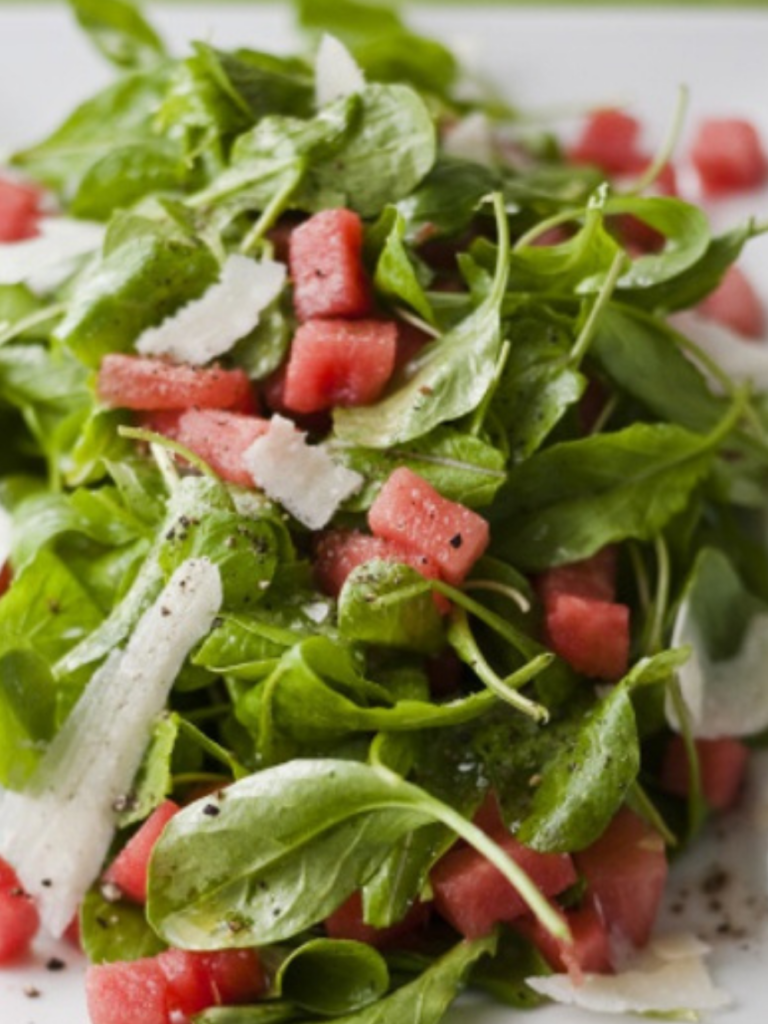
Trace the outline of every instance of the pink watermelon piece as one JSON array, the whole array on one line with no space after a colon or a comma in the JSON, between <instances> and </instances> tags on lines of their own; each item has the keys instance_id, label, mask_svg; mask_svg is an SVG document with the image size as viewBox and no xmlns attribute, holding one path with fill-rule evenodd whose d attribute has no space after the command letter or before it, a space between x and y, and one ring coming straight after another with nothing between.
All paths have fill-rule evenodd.
<instances>
[{"instance_id":1,"label":"pink watermelon piece","mask_svg":"<svg viewBox=\"0 0 768 1024\"><path fill-rule=\"evenodd\" d=\"M165 800L146 820L118 854L103 876L104 880L116 886L124 896L138 903L146 903L149 861L154 846L166 825L181 808L173 801Z\"/></svg>"},{"instance_id":2,"label":"pink watermelon piece","mask_svg":"<svg viewBox=\"0 0 768 1024\"><path fill-rule=\"evenodd\" d=\"M695 741L699 762L703 795L711 809L724 812L735 804L742 788L749 758L749 750L744 743L734 738L699 739ZM660 776L663 788L675 795L684 797L688 795L690 783L689 765L684 743L680 736L673 736L666 749Z\"/></svg>"},{"instance_id":3,"label":"pink watermelon piece","mask_svg":"<svg viewBox=\"0 0 768 1024\"><path fill-rule=\"evenodd\" d=\"M110 407L131 409L137 411L182 410L194 407L220 409L239 408L253 401L251 382L242 370L225 370L218 367L202 368L170 363L163 360L120 354L109 354L102 361L98 376L97 390L100 400Z\"/></svg>"},{"instance_id":4,"label":"pink watermelon piece","mask_svg":"<svg viewBox=\"0 0 768 1024\"><path fill-rule=\"evenodd\" d=\"M415 903L408 911L402 921L385 928L377 928L364 923L361 894L356 892L325 920L326 932L330 938L351 940L365 943L379 949L408 946L422 934L430 916L430 905L422 902Z\"/></svg>"},{"instance_id":5,"label":"pink watermelon piece","mask_svg":"<svg viewBox=\"0 0 768 1024\"><path fill-rule=\"evenodd\" d=\"M147 958L134 961L91 965L87 969L85 982L87 1004L91 1024L170 1024L170 1011L168 981L157 958Z\"/></svg>"},{"instance_id":6,"label":"pink watermelon piece","mask_svg":"<svg viewBox=\"0 0 768 1024\"><path fill-rule=\"evenodd\" d=\"M640 156L638 146L641 130L640 122L635 118L618 109L611 108L595 111L586 121L578 137L568 152L569 159L575 163L596 165L609 175L631 174L635 172Z\"/></svg>"},{"instance_id":7,"label":"pink watermelon piece","mask_svg":"<svg viewBox=\"0 0 768 1024\"><path fill-rule=\"evenodd\" d=\"M768 176L768 159L756 127L747 120L735 118L711 118L701 122L693 139L690 156L705 192L715 196L756 188L762 185Z\"/></svg>"},{"instance_id":8,"label":"pink watermelon piece","mask_svg":"<svg viewBox=\"0 0 768 1024\"><path fill-rule=\"evenodd\" d=\"M565 593L556 593L547 598L545 624L546 638L552 650L578 672L593 678L614 681L621 678L627 671L629 659L629 609L626 605Z\"/></svg>"},{"instance_id":9,"label":"pink watermelon piece","mask_svg":"<svg viewBox=\"0 0 768 1024\"><path fill-rule=\"evenodd\" d=\"M286 370L282 401L287 410L299 413L314 413L337 406L357 406L371 404L379 397L393 372L397 345L397 328L393 322L378 320L313 319L302 324L294 335Z\"/></svg>"},{"instance_id":10,"label":"pink watermelon piece","mask_svg":"<svg viewBox=\"0 0 768 1024\"><path fill-rule=\"evenodd\" d=\"M15 871L9 863L0 858L0 965L18 958L26 953L39 929L40 919L35 903L23 889Z\"/></svg>"},{"instance_id":11,"label":"pink watermelon piece","mask_svg":"<svg viewBox=\"0 0 768 1024\"><path fill-rule=\"evenodd\" d=\"M370 288L362 261L363 225L359 215L349 210L341 208L325 210L315 214L291 232L289 240L289 264L293 285L293 302L298 318L303 321L315 318L364 317L370 313L372 305Z\"/></svg>"},{"instance_id":12,"label":"pink watermelon piece","mask_svg":"<svg viewBox=\"0 0 768 1024\"><path fill-rule=\"evenodd\" d=\"M668 867L664 841L655 830L627 808L623 808L596 842L586 849L574 855L574 863L587 882L587 899L601 916L612 939L616 938L619 943L628 941L638 949L647 943L657 917L668 874Z\"/></svg>"},{"instance_id":13,"label":"pink watermelon piece","mask_svg":"<svg viewBox=\"0 0 768 1024\"><path fill-rule=\"evenodd\" d=\"M737 266L731 266L726 272L719 286L699 304L698 311L703 315L731 329L743 337L749 339L760 339L766 334L766 313L762 302L747 276Z\"/></svg>"},{"instance_id":14,"label":"pink watermelon piece","mask_svg":"<svg viewBox=\"0 0 768 1024\"><path fill-rule=\"evenodd\" d=\"M583 974L588 973L612 973L611 946L607 929L601 916L592 905L565 910L562 915L571 933L572 943L568 943L553 936L538 920L531 916L521 918L514 925L515 929L532 943L555 972L569 974L575 985L583 983Z\"/></svg>"},{"instance_id":15,"label":"pink watermelon piece","mask_svg":"<svg viewBox=\"0 0 768 1024\"><path fill-rule=\"evenodd\" d=\"M617 563L617 549L610 544L597 552L589 558L553 567L542 572L536 579L536 590L544 603L555 594L564 593L609 602L615 600Z\"/></svg>"},{"instance_id":16,"label":"pink watermelon piece","mask_svg":"<svg viewBox=\"0 0 768 1024\"><path fill-rule=\"evenodd\" d=\"M407 468L401 467L393 472L383 486L369 510L368 521L373 534L428 557L437 565L441 575L448 583L459 585L488 546L490 535L488 522L476 513L462 505L444 498L425 480Z\"/></svg>"},{"instance_id":17,"label":"pink watermelon piece","mask_svg":"<svg viewBox=\"0 0 768 1024\"><path fill-rule=\"evenodd\" d=\"M33 237L37 234L37 223L40 216L40 207L42 195L39 189L29 184L0 178L0 243L19 241Z\"/></svg>"},{"instance_id":18,"label":"pink watermelon piece","mask_svg":"<svg viewBox=\"0 0 768 1024\"><path fill-rule=\"evenodd\" d=\"M256 439L262 436L269 428L269 421L260 417L225 411L191 409L179 417L174 434L169 435L205 461L223 480L246 487L253 487L253 479L243 462L243 455Z\"/></svg>"}]
</instances>

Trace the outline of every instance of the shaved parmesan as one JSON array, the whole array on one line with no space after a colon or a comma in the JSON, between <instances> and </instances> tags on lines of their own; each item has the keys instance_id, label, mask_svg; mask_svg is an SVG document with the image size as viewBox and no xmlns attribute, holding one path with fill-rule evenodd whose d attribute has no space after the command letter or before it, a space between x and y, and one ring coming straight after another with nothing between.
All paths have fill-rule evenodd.
<instances>
[{"instance_id":1,"label":"shaved parmesan","mask_svg":"<svg viewBox=\"0 0 768 1024\"><path fill-rule=\"evenodd\" d=\"M68 269L73 259L96 251L101 246L104 235L104 225L62 217L49 217L40 219L38 225L39 235L26 240L0 244L0 284L34 283L37 278L39 290L44 290L39 275L47 276L63 268Z\"/></svg>"},{"instance_id":2,"label":"shaved parmesan","mask_svg":"<svg viewBox=\"0 0 768 1024\"><path fill-rule=\"evenodd\" d=\"M338 99L361 92L366 85L364 75L347 48L336 37L324 33L317 53L315 68L315 88L316 106L322 107Z\"/></svg>"},{"instance_id":3,"label":"shaved parmesan","mask_svg":"<svg viewBox=\"0 0 768 1024\"><path fill-rule=\"evenodd\" d=\"M243 461L257 486L292 514L301 523L313 530L320 529L328 523L340 505L361 488L364 478L359 474L335 462L323 444L311 446L306 443L306 434L298 430L291 421L279 415L271 418L268 431L254 442L243 455Z\"/></svg>"},{"instance_id":4,"label":"shaved parmesan","mask_svg":"<svg viewBox=\"0 0 768 1024\"><path fill-rule=\"evenodd\" d=\"M55 936L60 936L70 923L82 898L100 871L115 828L117 801L127 793L138 769L155 720L164 707L169 692L191 648L208 633L223 600L219 569L205 558L185 561L139 622L124 651L114 651L92 677L84 693L48 749L28 789L23 793L6 793L3 805L3 830L0 836L0 851L14 865L25 888L36 897L44 926Z\"/></svg>"},{"instance_id":5,"label":"shaved parmesan","mask_svg":"<svg viewBox=\"0 0 768 1024\"><path fill-rule=\"evenodd\" d=\"M672 316L671 321L675 328L688 337L736 383L751 382L760 391L768 390L768 345L747 340L720 324L691 311ZM713 389L721 392L722 388L718 381L708 374ZM700 367L707 374L706 367Z\"/></svg>"},{"instance_id":6,"label":"shaved parmesan","mask_svg":"<svg viewBox=\"0 0 768 1024\"><path fill-rule=\"evenodd\" d=\"M693 1012L719 1009L732 1003L728 994L714 986L703 961L708 948L691 937L668 937L653 941L649 947L637 956L628 968L614 975L585 974L578 985L566 974L528 978L526 983L537 992L557 1002L599 1013L660 1013Z\"/></svg>"},{"instance_id":7,"label":"shaved parmesan","mask_svg":"<svg viewBox=\"0 0 768 1024\"><path fill-rule=\"evenodd\" d=\"M224 262L219 281L208 288L200 298L189 303L157 326L145 330L136 341L135 348L141 355L163 357L194 365L202 365L224 354L239 340L251 332L259 322L260 315L280 294L285 283L286 269L283 264L269 260L257 261L241 255L231 255Z\"/></svg>"},{"instance_id":8,"label":"shaved parmesan","mask_svg":"<svg viewBox=\"0 0 768 1024\"><path fill-rule=\"evenodd\" d=\"M768 613L757 614L752 617L746 629L740 650L732 659L714 661L709 656L704 638L692 612L690 602L686 599L680 605L673 630L672 647L691 646L691 657L677 670L680 690L688 711L692 734L698 738L738 737L754 734L768 727L768 688L765 684L765 666L768 662ZM672 701L668 697L666 711L669 724L676 729L681 728Z\"/></svg>"}]
</instances>

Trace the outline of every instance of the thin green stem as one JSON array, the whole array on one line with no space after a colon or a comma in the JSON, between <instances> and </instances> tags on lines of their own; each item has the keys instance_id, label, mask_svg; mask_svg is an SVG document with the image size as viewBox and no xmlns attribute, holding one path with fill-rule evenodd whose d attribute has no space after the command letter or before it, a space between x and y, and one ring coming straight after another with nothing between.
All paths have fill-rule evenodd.
<instances>
[{"instance_id":1,"label":"thin green stem","mask_svg":"<svg viewBox=\"0 0 768 1024\"><path fill-rule=\"evenodd\" d=\"M531 604L527 597L518 590L512 587L494 580L478 579L466 580L463 585L464 591L475 590L493 592L506 597L511 601L524 613L530 612Z\"/></svg>"},{"instance_id":2,"label":"thin green stem","mask_svg":"<svg viewBox=\"0 0 768 1024\"><path fill-rule=\"evenodd\" d=\"M686 753L689 773L688 814L688 827L690 836L694 836L703 822L702 803L702 790L701 769L698 753L692 731L689 712L681 691L677 677L673 676L668 685L668 691Z\"/></svg>"},{"instance_id":3,"label":"thin green stem","mask_svg":"<svg viewBox=\"0 0 768 1024\"><path fill-rule=\"evenodd\" d=\"M511 350L511 346L508 341L504 341L501 347L494 371L493 379L482 400L472 414L466 431L472 436L477 437L482 430L488 409L500 382L503 371Z\"/></svg>"},{"instance_id":4,"label":"thin green stem","mask_svg":"<svg viewBox=\"0 0 768 1024\"><path fill-rule=\"evenodd\" d=\"M305 169L303 161L286 184L276 192L242 242L240 248L241 253L245 255L251 255L258 246L266 233L274 224L282 213L288 201L300 183L304 175Z\"/></svg>"},{"instance_id":5,"label":"thin green stem","mask_svg":"<svg viewBox=\"0 0 768 1024\"><path fill-rule=\"evenodd\" d=\"M644 615L647 615L651 602L650 585L646 568L642 560L642 556L638 545L632 542L629 546L629 553L635 577L635 582L641 609Z\"/></svg>"},{"instance_id":6,"label":"thin green stem","mask_svg":"<svg viewBox=\"0 0 768 1024\"><path fill-rule=\"evenodd\" d=\"M575 207L560 212L540 221L517 239L513 247L513 252L517 252L533 243L541 236L552 229L580 218L584 215L584 207Z\"/></svg>"},{"instance_id":7,"label":"thin green stem","mask_svg":"<svg viewBox=\"0 0 768 1024\"><path fill-rule=\"evenodd\" d=\"M608 422L615 411L619 404L619 396L615 393L604 405L594 423L590 431L590 435L596 435L602 432Z\"/></svg>"},{"instance_id":8,"label":"thin green stem","mask_svg":"<svg viewBox=\"0 0 768 1024\"><path fill-rule=\"evenodd\" d=\"M635 780L630 789L630 801L643 818L661 835L667 845L675 848L678 844L677 838L666 823L664 819L640 783Z\"/></svg>"},{"instance_id":9,"label":"thin green stem","mask_svg":"<svg viewBox=\"0 0 768 1024\"><path fill-rule=\"evenodd\" d=\"M623 251L619 251L615 255L607 273L605 280L597 295L587 318L575 342L568 359L569 365L575 368L579 366L587 352L601 315L612 295L619 277L624 267L626 256Z\"/></svg>"},{"instance_id":10,"label":"thin green stem","mask_svg":"<svg viewBox=\"0 0 768 1024\"><path fill-rule=\"evenodd\" d=\"M636 195L642 193L648 186L654 182L672 156L680 138L688 108L689 92L687 87L681 83L678 89L678 95L672 119L666 135L659 150L650 164L635 182L629 185L623 192L627 195Z\"/></svg>"},{"instance_id":11,"label":"thin green stem","mask_svg":"<svg viewBox=\"0 0 768 1024\"><path fill-rule=\"evenodd\" d=\"M28 330L39 326L57 318L66 312L67 303L60 303L36 312L22 319L12 323L4 322L0 325L0 346L17 337Z\"/></svg>"},{"instance_id":12,"label":"thin green stem","mask_svg":"<svg viewBox=\"0 0 768 1024\"><path fill-rule=\"evenodd\" d=\"M648 652L651 656L661 650L663 646L664 623L668 609L670 585L670 563L668 547L662 535L657 535L654 542L657 562L657 572L656 587L651 622L648 639Z\"/></svg>"}]
</instances>

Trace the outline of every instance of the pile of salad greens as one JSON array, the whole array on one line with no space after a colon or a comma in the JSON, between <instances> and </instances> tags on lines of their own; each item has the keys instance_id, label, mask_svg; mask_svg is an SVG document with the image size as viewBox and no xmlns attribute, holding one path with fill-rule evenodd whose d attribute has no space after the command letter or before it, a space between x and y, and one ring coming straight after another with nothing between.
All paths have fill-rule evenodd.
<instances>
[{"instance_id":1,"label":"pile of salad greens","mask_svg":"<svg viewBox=\"0 0 768 1024\"><path fill-rule=\"evenodd\" d=\"M148 908L106 900L95 878L80 908L82 944L94 963L136 959L165 947L258 946L273 985L259 1007L205 1011L199 1021L239 1024L340 1017L350 1024L436 1023L466 983L516 1007L539 999L523 980L548 968L511 930L464 942L445 926L417 951L389 953L325 937L321 921L359 889L370 925L391 926L429 889L429 870L459 836L498 863L553 932L563 926L523 874L471 820L491 789L506 823L521 841L539 851L575 852L596 840L625 802L655 826L674 854L697 834L707 811L696 781L695 723L679 686L692 649L671 645L682 608L699 623L698 684L707 686L706 665L727 667L768 612L768 561L763 520L768 489L768 407L763 396L735 382L666 319L707 297L760 227L751 222L714 236L703 211L679 199L612 187L597 168L569 165L552 133L534 130L496 96L471 96L455 58L442 45L412 33L392 11L347 0L299 1L298 18L312 39L327 30L346 46L366 78L361 88L317 107L314 59L197 43L179 60L126 0L70 0L76 16L120 73L112 84L78 107L50 137L14 155L15 169L52 192L66 217L105 225L96 242L47 281L0 284L0 502L12 519L12 584L0 600L0 782L7 798L23 798L50 768L49 752L92 679L122 650L179 569L205 559L220 570L221 605L174 675L166 710L155 719L133 783L114 813L110 856L169 794L182 803L207 789L229 788L217 807L215 850L196 803L183 812L153 859ZM380 312L435 339L372 406L338 409L314 438L365 482L334 516L333 525L364 529L366 511L393 469L407 465L448 498L480 512L491 524L491 545L461 589L423 578L407 567L378 561L352 573L337 600L320 592L314 580L312 533L259 491L226 484L192 454L98 401L95 372L107 353L131 353L137 337L207 291L228 254L275 257L277 226L334 206L355 210L365 221L364 255ZM615 686L594 686L546 648L534 578L545 569L588 558L608 545L619 546L619 598L631 608L631 669ZM284 363L295 327L289 285L223 359L262 387ZM663 793L657 775L671 720L685 737L694 782L687 803ZM496 158L481 164L450 150L450 128L477 114L491 126ZM620 229L629 215L659 233L664 243L640 256L627 252ZM121 715L89 722L91 748L121 748ZM742 734L768 727L768 695L743 674L726 685L752 685L756 696ZM462 666L456 689L443 696L433 682L453 657ZM584 399L598 389L601 413L585 427ZM452 603L447 617L435 609L436 590ZM0 802L0 831L16 803ZM535 244L555 228L565 229L553 244Z\"/></svg>"}]
</instances>

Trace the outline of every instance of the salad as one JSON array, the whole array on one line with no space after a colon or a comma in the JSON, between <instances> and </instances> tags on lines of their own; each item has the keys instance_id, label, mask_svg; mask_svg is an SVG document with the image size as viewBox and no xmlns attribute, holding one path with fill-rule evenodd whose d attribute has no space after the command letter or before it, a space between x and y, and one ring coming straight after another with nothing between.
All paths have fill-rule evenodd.
<instances>
[{"instance_id":1,"label":"salad","mask_svg":"<svg viewBox=\"0 0 768 1024\"><path fill-rule=\"evenodd\" d=\"M618 109L592 113L567 145L488 92L469 90L454 56L383 8L349 2L296 4L312 46L294 57L198 44L177 60L131 3L72 0L73 13L121 73L47 139L15 155L0 184L0 415L6 428L0 498L11 528L0 599L0 963L21 956L38 929L79 942L90 962L86 983L92 1022L263 1024L280 1021L437 1022L464 988L482 990L514 1009L549 1000L670 1015L719 1008L728 998L709 980L696 939L653 935L671 860L696 839L708 818L736 802L750 751L768 725L768 692L762 676L768 583L764 522L768 452L763 353L742 338L764 336L763 310L737 263L744 246L767 227L753 219L716 235L701 208L679 197L674 168L676 127L657 156L646 151L639 122ZM760 186L768 168L759 137L748 122L709 120L690 154L703 192L714 197Z\"/></svg>"}]
</instances>

